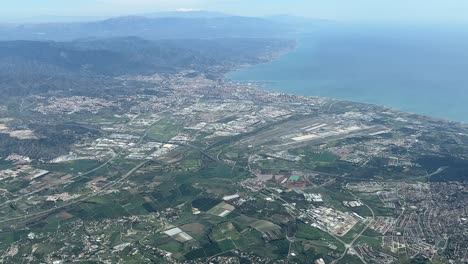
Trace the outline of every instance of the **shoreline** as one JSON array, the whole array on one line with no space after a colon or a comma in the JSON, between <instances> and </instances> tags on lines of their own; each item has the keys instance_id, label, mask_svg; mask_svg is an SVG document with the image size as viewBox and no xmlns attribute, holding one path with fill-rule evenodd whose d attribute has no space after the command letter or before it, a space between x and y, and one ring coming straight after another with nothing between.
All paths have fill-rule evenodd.
<instances>
[{"instance_id":1,"label":"shoreline","mask_svg":"<svg viewBox=\"0 0 468 264\"><path fill-rule=\"evenodd\" d=\"M260 60L264 59L264 61L261 61L257 63L248 63L237 65L235 65L229 69L228 69L221 73L222 77L225 79L232 79L227 76L227 75L234 72L238 71L242 69L246 69L260 65L263 65L271 63L275 61L281 57L291 53L292 52L296 51L298 49L299 41L298 39L294 39L296 40L291 40L292 44L290 47L286 47L282 49L276 51L269 54L266 54L261 57L257 58ZM268 58L263 58L263 56L265 56Z\"/></svg>"},{"instance_id":2,"label":"shoreline","mask_svg":"<svg viewBox=\"0 0 468 264\"><path fill-rule=\"evenodd\" d=\"M248 88L264 92L296 97L315 98L319 98L328 100L336 102L340 102L354 104L359 104L378 107L387 110L401 113L405 115L417 116L425 119L429 119L433 121L453 124L457 124L468 127L468 122L433 116L423 114L414 112L401 110L394 107L382 104L371 103L367 102L362 102L350 100L336 98L319 96L309 95L302 95L283 92L272 91L267 89L262 88L260 85L256 85L256 83L261 83L266 84L275 82L249 82L247 81L245 82L228 79L223 80L236 85L247 86Z\"/></svg>"},{"instance_id":3,"label":"shoreline","mask_svg":"<svg viewBox=\"0 0 468 264\"><path fill-rule=\"evenodd\" d=\"M295 39L294 42L295 43L292 47L286 48L275 53L277 55L272 56L269 60L255 64L247 64L237 65L231 69L228 70L222 74L223 81L224 80L234 84L241 85L245 85L253 89L282 94L286 95L322 98L332 100L353 103L363 104L377 106L381 107L406 114L415 115L427 118L441 121L446 122L463 124L464 125L468 125L468 121L457 120L445 117L440 117L422 113L404 110L398 108L390 105L361 101L342 98L314 95L297 94L288 92L276 91L267 88L266 86L269 84L280 84L276 81L262 80L236 80L231 78L230 74L238 71L258 66L272 63L280 58L289 54L297 50L299 45L299 39Z\"/></svg>"}]
</instances>

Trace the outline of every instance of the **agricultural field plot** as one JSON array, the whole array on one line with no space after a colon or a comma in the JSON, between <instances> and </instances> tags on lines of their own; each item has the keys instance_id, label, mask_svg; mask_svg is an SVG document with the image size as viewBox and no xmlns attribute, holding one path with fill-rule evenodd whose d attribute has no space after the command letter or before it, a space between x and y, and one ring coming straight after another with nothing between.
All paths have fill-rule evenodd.
<instances>
[{"instance_id":1,"label":"agricultural field plot","mask_svg":"<svg viewBox=\"0 0 468 264\"><path fill-rule=\"evenodd\" d=\"M149 76L127 75L110 79L120 85L108 84L87 96L72 95L70 91L57 91L13 100L6 109L0 106L0 114L8 120L8 134L0 133L0 263L67 263L75 261L121 263L320 263L373 263L408 262L428 259L433 261L462 263L466 255L466 183L457 180L465 176L467 126L399 112L377 106L311 97L292 96L253 89L248 85L224 80L222 76L233 63L224 63L214 67L187 69L178 68ZM36 138L21 139L10 134L10 130L28 131ZM195 62L211 61L197 53L183 58ZM191 43L194 47L205 46L204 42Z\"/></svg>"},{"instance_id":2,"label":"agricultural field plot","mask_svg":"<svg viewBox=\"0 0 468 264\"><path fill-rule=\"evenodd\" d=\"M158 142L166 142L168 141L184 130L183 128L183 124L173 120L169 118L165 118L152 126L148 133L148 138L152 140L154 140Z\"/></svg>"},{"instance_id":3,"label":"agricultural field plot","mask_svg":"<svg viewBox=\"0 0 468 264\"><path fill-rule=\"evenodd\" d=\"M209 210L208 209L207 213L218 216L223 217L225 217L235 210L235 207L231 205L224 202L222 202L220 203Z\"/></svg>"}]
</instances>

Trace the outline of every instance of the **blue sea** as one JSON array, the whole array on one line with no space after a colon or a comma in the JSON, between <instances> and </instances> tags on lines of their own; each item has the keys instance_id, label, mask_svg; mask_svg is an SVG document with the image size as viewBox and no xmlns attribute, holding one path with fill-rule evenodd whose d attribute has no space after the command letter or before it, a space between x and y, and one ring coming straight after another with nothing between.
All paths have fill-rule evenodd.
<instances>
[{"instance_id":1,"label":"blue sea","mask_svg":"<svg viewBox=\"0 0 468 264\"><path fill-rule=\"evenodd\" d=\"M355 25L353 26L328 26L315 29L297 36L298 45L296 49L269 63L241 69L226 75L231 79L244 82L263 82L265 89L292 94L318 96L384 105L404 111L459 121L468 122L468 32L461 27L416 27L365 26Z\"/></svg>"}]
</instances>

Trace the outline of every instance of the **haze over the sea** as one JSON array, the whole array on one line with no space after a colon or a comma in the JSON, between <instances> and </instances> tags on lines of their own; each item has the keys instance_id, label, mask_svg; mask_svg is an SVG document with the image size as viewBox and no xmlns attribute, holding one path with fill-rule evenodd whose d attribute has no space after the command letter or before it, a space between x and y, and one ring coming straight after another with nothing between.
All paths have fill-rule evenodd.
<instances>
[{"instance_id":1,"label":"haze over the sea","mask_svg":"<svg viewBox=\"0 0 468 264\"><path fill-rule=\"evenodd\" d=\"M455 29L447 31L442 28L396 27L333 26L320 29L312 33L304 34L299 37L297 49L268 64L257 65L228 74L231 79L241 81L269 82L264 85L265 89L294 94L327 97L385 105L400 110L458 121L468 122L468 31Z\"/></svg>"}]
</instances>

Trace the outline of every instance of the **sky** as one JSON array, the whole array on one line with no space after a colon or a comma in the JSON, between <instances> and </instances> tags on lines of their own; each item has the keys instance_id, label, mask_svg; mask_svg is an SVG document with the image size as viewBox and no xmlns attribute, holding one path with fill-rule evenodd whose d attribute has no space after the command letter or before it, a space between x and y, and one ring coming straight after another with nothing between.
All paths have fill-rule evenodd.
<instances>
[{"instance_id":1,"label":"sky","mask_svg":"<svg viewBox=\"0 0 468 264\"><path fill-rule=\"evenodd\" d=\"M248 16L262 16L278 14L285 14L334 20L416 22L429 22L433 23L446 22L468 22L468 0L462 0L3 0L1 4L0 15L3 19L27 18L41 16L112 16L164 11L173 11L179 9L197 9L215 11Z\"/></svg>"}]
</instances>

